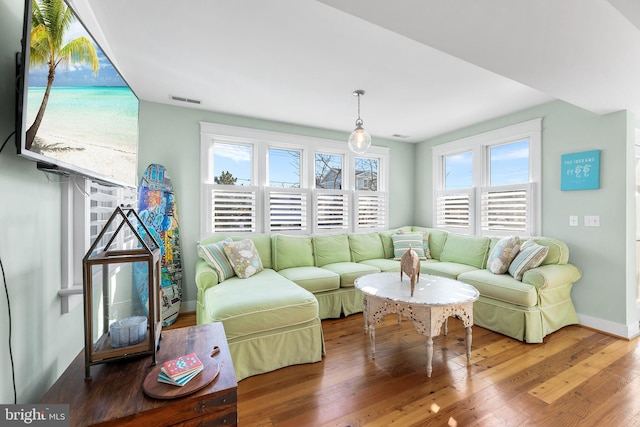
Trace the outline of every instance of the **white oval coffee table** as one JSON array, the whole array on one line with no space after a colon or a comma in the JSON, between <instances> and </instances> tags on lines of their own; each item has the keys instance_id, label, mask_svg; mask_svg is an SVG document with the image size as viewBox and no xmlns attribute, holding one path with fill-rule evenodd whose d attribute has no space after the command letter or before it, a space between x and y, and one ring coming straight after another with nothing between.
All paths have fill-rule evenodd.
<instances>
[{"instance_id":1,"label":"white oval coffee table","mask_svg":"<svg viewBox=\"0 0 640 427\"><path fill-rule=\"evenodd\" d=\"M411 296L409 279L405 274L402 282L400 272L376 273L359 277L355 282L355 286L364 293L364 312L365 332L369 332L372 350L372 358L375 358L375 324L379 323L386 314L397 313L399 322L402 314L412 321L417 332L427 337L427 376L430 377L432 372L433 346L433 337L438 336L444 323L447 334L446 322L449 317L456 316L461 319L466 329L466 347L467 363L470 363L473 319L473 302L479 298L479 292L472 286L456 280L425 274L421 274L415 288L414 295Z\"/></svg>"}]
</instances>

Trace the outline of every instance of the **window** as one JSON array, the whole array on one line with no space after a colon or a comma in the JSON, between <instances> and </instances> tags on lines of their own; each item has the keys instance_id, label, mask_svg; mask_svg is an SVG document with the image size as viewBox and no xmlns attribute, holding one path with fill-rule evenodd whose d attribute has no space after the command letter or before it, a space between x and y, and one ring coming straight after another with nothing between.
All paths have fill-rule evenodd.
<instances>
[{"instance_id":1,"label":"window","mask_svg":"<svg viewBox=\"0 0 640 427\"><path fill-rule=\"evenodd\" d=\"M207 123L201 123L202 175L202 237L218 232L254 232L315 233L386 228L388 215L386 187L387 189L388 148L372 147L367 154L357 157L348 151L346 143L316 138Z\"/></svg>"},{"instance_id":2,"label":"window","mask_svg":"<svg viewBox=\"0 0 640 427\"><path fill-rule=\"evenodd\" d=\"M213 145L213 183L217 186L217 191L213 191L213 187L209 188L211 204L211 208L208 213L211 221L216 229L223 229L231 231L256 231L257 227L255 214L257 207L257 193L256 188L253 184L253 145L235 143L228 141L215 141Z\"/></svg>"},{"instance_id":3,"label":"window","mask_svg":"<svg viewBox=\"0 0 640 427\"><path fill-rule=\"evenodd\" d=\"M364 158L355 158L355 170L356 190L361 191L377 191L378 185L378 159Z\"/></svg>"},{"instance_id":4,"label":"window","mask_svg":"<svg viewBox=\"0 0 640 427\"><path fill-rule=\"evenodd\" d=\"M436 227L459 233L493 236L512 235L533 235L540 232L540 184L541 118L523 123L433 147L434 199L434 221Z\"/></svg>"},{"instance_id":5,"label":"window","mask_svg":"<svg viewBox=\"0 0 640 427\"><path fill-rule=\"evenodd\" d=\"M318 189L342 189L342 182L343 160L342 156L320 153L316 153L315 158L315 187Z\"/></svg>"},{"instance_id":6,"label":"window","mask_svg":"<svg viewBox=\"0 0 640 427\"><path fill-rule=\"evenodd\" d=\"M473 184L473 179L472 174L473 170L472 159L472 151L466 151L466 152L445 156L444 155L445 171L445 190L468 188L472 188Z\"/></svg>"},{"instance_id":7,"label":"window","mask_svg":"<svg viewBox=\"0 0 640 427\"><path fill-rule=\"evenodd\" d=\"M248 145L233 144L229 143L216 142L214 145L214 158L213 162L214 168L214 181L216 184L229 185L252 185L252 147Z\"/></svg>"},{"instance_id":8,"label":"window","mask_svg":"<svg viewBox=\"0 0 640 427\"><path fill-rule=\"evenodd\" d=\"M74 307L82 302L83 284L83 269L82 260L97 236L101 232L109 218L117 206L122 205L136 207L137 203L137 190L133 187L107 186L80 176L69 177L62 185L62 216L63 220L62 235L62 276L60 293L62 304L62 312L67 313ZM126 229L118 235L118 241L114 243L119 249L130 248L136 243L136 239L130 231ZM113 224L110 232L114 233L118 224ZM106 238L105 243L110 239Z\"/></svg>"},{"instance_id":9,"label":"window","mask_svg":"<svg viewBox=\"0 0 640 427\"><path fill-rule=\"evenodd\" d=\"M268 153L269 153L268 180L270 187L287 188L301 188L301 160L302 152L299 150L292 150L273 148L269 148Z\"/></svg>"}]
</instances>

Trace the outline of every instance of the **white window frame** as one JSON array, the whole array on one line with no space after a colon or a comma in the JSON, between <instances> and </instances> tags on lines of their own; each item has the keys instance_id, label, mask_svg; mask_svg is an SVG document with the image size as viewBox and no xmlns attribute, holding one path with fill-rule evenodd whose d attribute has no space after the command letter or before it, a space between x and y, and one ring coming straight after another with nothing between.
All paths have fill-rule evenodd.
<instances>
[{"instance_id":1,"label":"white window frame","mask_svg":"<svg viewBox=\"0 0 640 427\"><path fill-rule=\"evenodd\" d=\"M483 192L490 190L521 188L527 191L529 207L527 211L525 236L539 235L541 228L541 140L542 118L532 120L432 147L433 195L433 216L434 226L438 228L438 205L441 196L452 193L467 191L471 193L470 210L469 214L470 222L469 227L464 228L450 227L439 227L451 232L463 234L494 236L501 236L513 234L523 235L512 231L484 230L482 226L482 200ZM505 186L490 186L490 166L489 149L495 146L513 143L525 139L529 141L529 183ZM445 157L472 150L472 188L464 190L460 189L445 190Z\"/></svg>"},{"instance_id":2,"label":"white window frame","mask_svg":"<svg viewBox=\"0 0 640 427\"><path fill-rule=\"evenodd\" d=\"M306 211L307 217L306 228L299 230L288 230L276 231L288 234L312 234L333 233L346 228L320 229L317 224L317 217L315 205L319 191L315 189L315 153L323 153L343 156L344 161L342 175L342 192L347 192L349 201L346 230L350 232L363 231L370 231L374 228L370 222L359 227L357 220L355 186L355 157L378 159L378 191L369 193L376 193L378 197L388 201L389 161L389 148L373 146L364 155L357 155L348 150L346 142L341 142L320 138L247 128L204 122L200 122L201 140L201 237L205 238L214 234L211 224L212 191L222 190L221 186L214 184L213 149L214 142L224 142L240 144L249 144L253 145L252 156L253 184L257 192L256 199L260 204L257 211L256 226L255 232L273 232L269 223L269 192L283 189L276 187L272 188L268 186L268 149L296 150L301 152L300 167L300 189L293 189L299 193L305 192L307 202ZM378 229L388 229L388 203L378 204L384 211L379 214L384 222L378 221Z\"/></svg>"},{"instance_id":3,"label":"white window frame","mask_svg":"<svg viewBox=\"0 0 640 427\"><path fill-rule=\"evenodd\" d=\"M65 176L66 180L61 182L62 190L61 286L58 292L61 298L61 313L67 313L83 302L83 266L82 261L87 252L106 222L103 214L110 214L119 205L131 205L135 207L137 203L137 192L136 187L105 185L82 176ZM92 207L92 200L98 200L108 202L110 207ZM133 235L122 233L117 238L133 241ZM119 247L124 247L125 241L119 243ZM96 234L91 232L92 226L96 229ZM92 212L96 218L92 220Z\"/></svg>"}]
</instances>

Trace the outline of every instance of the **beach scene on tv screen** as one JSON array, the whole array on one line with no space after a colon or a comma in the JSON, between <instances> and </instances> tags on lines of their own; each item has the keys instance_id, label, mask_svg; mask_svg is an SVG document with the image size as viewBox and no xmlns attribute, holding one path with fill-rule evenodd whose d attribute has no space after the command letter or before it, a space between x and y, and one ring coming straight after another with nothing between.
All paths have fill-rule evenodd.
<instances>
[{"instance_id":1,"label":"beach scene on tv screen","mask_svg":"<svg viewBox=\"0 0 640 427\"><path fill-rule=\"evenodd\" d=\"M53 25L45 15L51 13L33 5L32 18L31 58L28 77L26 123L27 137L25 148L39 154L112 179L117 182L136 185L138 126L138 99L109 60L76 18L68 17L69 25L63 32L62 40L52 49L46 26ZM37 117L43 103L49 82L51 55L55 55L56 66L53 81L49 86L49 95L39 120Z\"/></svg>"}]
</instances>

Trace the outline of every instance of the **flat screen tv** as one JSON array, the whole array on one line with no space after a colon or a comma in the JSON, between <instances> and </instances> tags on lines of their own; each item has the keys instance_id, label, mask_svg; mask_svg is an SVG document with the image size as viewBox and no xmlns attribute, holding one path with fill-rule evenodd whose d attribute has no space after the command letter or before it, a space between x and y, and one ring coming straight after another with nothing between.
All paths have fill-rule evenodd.
<instances>
[{"instance_id":1,"label":"flat screen tv","mask_svg":"<svg viewBox=\"0 0 640 427\"><path fill-rule=\"evenodd\" d=\"M17 54L16 143L18 154L36 162L39 169L61 174L82 175L102 182L121 185L136 186L139 100L135 94L68 4L63 0L26 0L22 44L22 52Z\"/></svg>"}]
</instances>

